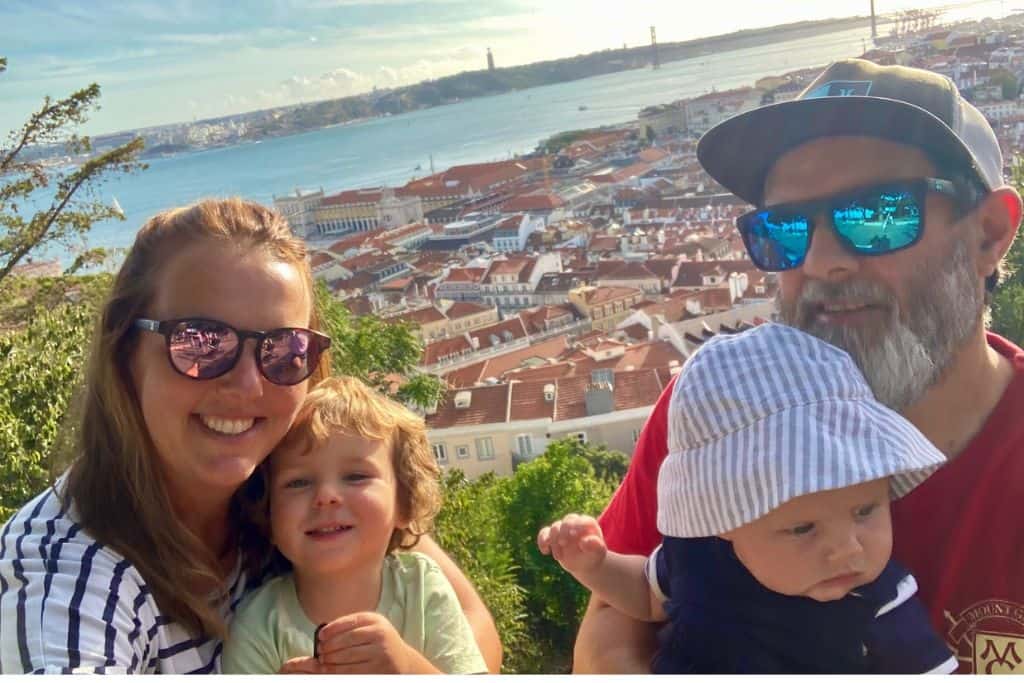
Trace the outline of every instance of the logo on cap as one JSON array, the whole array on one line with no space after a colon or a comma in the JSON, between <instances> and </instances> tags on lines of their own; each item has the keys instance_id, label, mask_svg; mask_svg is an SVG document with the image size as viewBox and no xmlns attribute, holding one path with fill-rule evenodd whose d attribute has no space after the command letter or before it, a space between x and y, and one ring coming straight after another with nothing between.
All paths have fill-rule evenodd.
<instances>
[{"instance_id":1,"label":"logo on cap","mask_svg":"<svg viewBox=\"0 0 1024 683\"><path fill-rule=\"evenodd\" d=\"M867 96L872 88L872 81L830 81L808 93L802 99L808 99L826 97Z\"/></svg>"}]
</instances>

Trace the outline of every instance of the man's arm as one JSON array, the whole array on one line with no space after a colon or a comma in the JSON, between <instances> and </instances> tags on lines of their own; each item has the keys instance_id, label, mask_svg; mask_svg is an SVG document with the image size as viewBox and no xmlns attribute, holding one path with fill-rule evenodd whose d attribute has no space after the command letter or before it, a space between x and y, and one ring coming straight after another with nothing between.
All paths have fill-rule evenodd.
<instances>
[{"instance_id":1,"label":"man's arm","mask_svg":"<svg viewBox=\"0 0 1024 683\"><path fill-rule=\"evenodd\" d=\"M675 382L674 377L657 401L639 437L626 477L599 521L608 547L618 553L649 555L662 539L656 528L657 473L667 453L668 410ZM592 596L578 633L574 649L574 673L650 673L650 660L656 650L658 625L634 620L622 614L598 598Z\"/></svg>"},{"instance_id":2,"label":"man's arm","mask_svg":"<svg viewBox=\"0 0 1024 683\"><path fill-rule=\"evenodd\" d=\"M660 624L634 620L615 609L592 595L579 630L574 648L573 663L573 674L649 674L651 660L657 649L656 634Z\"/></svg>"},{"instance_id":3,"label":"man's arm","mask_svg":"<svg viewBox=\"0 0 1024 683\"><path fill-rule=\"evenodd\" d=\"M430 536L422 536L415 547L416 551L424 553L436 562L452 586L469 623L482 655L490 673L495 674L500 673L502 657L502 645L493 618L473 586L459 568L437 544Z\"/></svg>"}]
</instances>

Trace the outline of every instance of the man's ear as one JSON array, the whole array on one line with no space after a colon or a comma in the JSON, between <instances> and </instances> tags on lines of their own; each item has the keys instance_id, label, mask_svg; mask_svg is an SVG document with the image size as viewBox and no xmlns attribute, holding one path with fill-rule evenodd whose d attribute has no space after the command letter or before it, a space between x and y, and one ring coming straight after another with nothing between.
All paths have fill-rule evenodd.
<instances>
[{"instance_id":1,"label":"man's ear","mask_svg":"<svg viewBox=\"0 0 1024 683\"><path fill-rule=\"evenodd\" d=\"M980 232L977 236L978 244L977 270L980 277L986 278L993 274L1012 244L1022 217L1022 198L1013 187L1005 186L995 190L980 203L974 212L977 217L977 222Z\"/></svg>"}]
</instances>

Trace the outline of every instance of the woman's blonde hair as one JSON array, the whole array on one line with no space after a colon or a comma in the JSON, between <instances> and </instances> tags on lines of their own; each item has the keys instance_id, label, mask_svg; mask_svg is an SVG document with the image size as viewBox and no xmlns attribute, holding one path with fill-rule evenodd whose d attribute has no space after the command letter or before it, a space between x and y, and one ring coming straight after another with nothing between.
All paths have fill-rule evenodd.
<instances>
[{"instance_id":1,"label":"woman's blonde hair","mask_svg":"<svg viewBox=\"0 0 1024 683\"><path fill-rule=\"evenodd\" d=\"M396 482L396 494L399 516L407 522L405 526L393 532L387 551L406 550L415 546L420 537L430 532L435 517L441 506L440 469L431 451L423 418L371 388L356 378L339 376L326 379L309 392L289 432L275 449L274 453L295 449L305 453L324 444L334 434L340 431L374 441L385 441L390 445L392 465ZM269 458L259 468L262 480L249 485L247 515L252 524L262 532L250 552L269 558L274 555L278 568L285 569L289 565L282 556L274 553L269 540Z\"/></svg>"},{"instance_id":2,"label":"woman's blonde hair","mask_svg":"<svg viewBox=\"0 0 1024 683\"><path fill-rule=\"evenodd\" d=\"M138 332L132 327L135 318L146 315L164 266L177 251L196 243L221 244L242 252L258 251L297 268L309 291L311 329L320 327L305 243L293 235L286 221L276 212L253 202L235 198L205 201L157 214L142 226L117 275L107 300L102 308L92 342L83 392L79 399L74 438L69 441L73 459L67 478L64 505L73 505L79 522L91 535L129 560L143 577L163 613L194 633L223 637L227 630L218 605L201 586L219 586L226 590L217 552L209 550L200 538L179 523L159 468L159 462L140 408L129 365L137 344ZM326 353L309 381L314 384L329 374L329 359ZM239 503L232 502L233 514L238 515Z\"/></svg>"}]
</instances>

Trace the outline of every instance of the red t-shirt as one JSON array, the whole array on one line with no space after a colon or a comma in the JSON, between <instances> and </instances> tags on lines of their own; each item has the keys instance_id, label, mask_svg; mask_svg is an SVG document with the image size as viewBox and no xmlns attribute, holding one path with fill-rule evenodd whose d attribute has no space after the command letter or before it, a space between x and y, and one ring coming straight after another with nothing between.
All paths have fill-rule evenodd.
<instances>
[{"instance_id":1,"label":"red t-shirt","mask_svg":"<svg viewBox=\"0 0 1024 683\"><path fill-rule=\"evenodd\" d=\"M919 584L919 595L928 608L935 627L960 659L960 673L1024 672L1024 351L998 336L988 334L989 345L1011 360L1017 372L982 429L956 458L893 507L895 557L913 572ZM667 415L674 380L659 398L640 435L628 473L599 520L609 547L617 552L648 555L662 539L656 528L658 470L667 453Z\"/></svg>"}]
</instances>

